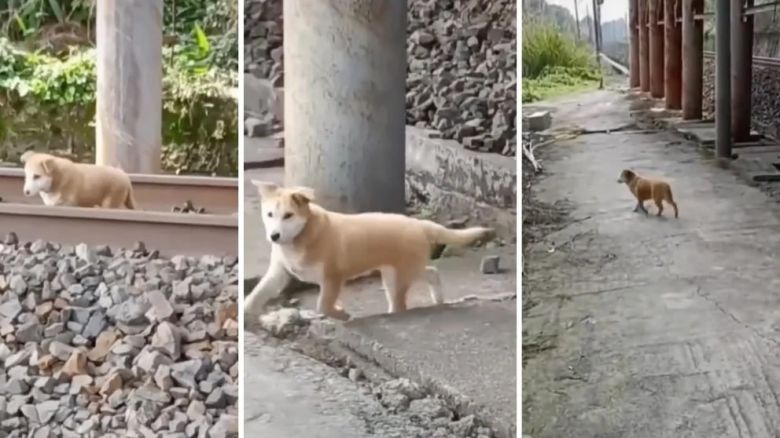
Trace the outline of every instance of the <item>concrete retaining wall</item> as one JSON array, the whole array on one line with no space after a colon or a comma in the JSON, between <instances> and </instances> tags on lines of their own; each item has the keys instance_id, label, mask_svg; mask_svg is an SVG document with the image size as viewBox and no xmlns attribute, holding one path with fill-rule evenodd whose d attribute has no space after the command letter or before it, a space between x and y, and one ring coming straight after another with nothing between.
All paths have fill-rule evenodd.
<instances>
[{"instance_id":1,"label":"concrete retaining wall","mask_svg":"<svg viewBox=\"0 0 780 438\"><path fill-rule=\"evenodd\" d=\"M456 141L430 137L428 130L407 126L406 131L406 169L407 197L415 200L421 204L440 221L457 217L468 216L484 224L497 227L500 233L515 235L517 196L516 158L466 150Z\"/></svg>"}]
</instances>

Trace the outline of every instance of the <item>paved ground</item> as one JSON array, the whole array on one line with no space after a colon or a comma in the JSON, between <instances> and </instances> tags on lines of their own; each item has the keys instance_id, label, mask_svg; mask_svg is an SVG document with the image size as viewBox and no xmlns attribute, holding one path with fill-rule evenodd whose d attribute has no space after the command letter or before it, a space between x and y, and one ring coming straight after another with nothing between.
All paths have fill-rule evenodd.
<instances>
[{"instance_id":1,"label":"paved ground","mask_svg":"<svg viewBox=\"0 0 780 438\"><path fill-rule=\"evenodd\" d=\"M250 332L246 332L245 366L245 435L253 437L363 438L367 436L382 437L414 437L423 430L410 424L409 420L400 415L390 414L369 394L353 382L339 375L335 369L282 346L271 346Z\"/></svg>"},{"instance_id":2,"label":"paved ground","mask_svg":"<svg viewBox=\"0 0 780 438\"><path fill-rule=\"evenodd\" d=\"M435 388L435 392L453 397L455 402L471 403L475 405L473 413L492 420L492 427L503 430L503 436L515 436L517 396L515 388L516 360L516 300L498 302L473 302L450 306L418 308L400 315L384 315L354 320L344 324L348 334L342 335L342 341L351 349L370 356L384 369L394 375L408 376L414 380ZM381 352L373 351L377 344L384 348Z\"/></svg>"},{"instance_id":3,"label":"paved ground","mask_svg":"<svg viewBox=\"0 0 780 438\"><path fill-rule=\"evenodd\" d=\"M566 198L572 205L571 224L532 249L526 266L530 297L536 304L523 318L524 345L535 345L523 373L523 433L535 437L770 437L780 432L780 274L777 255L780 250L780 211L777 204L680 138L668 133L622 133L585 135L541 150L547 174L534 189L538 199L551 203ZM554 118L559 126L576 123L586 128L620 127L631 123L626 96L605 90L554 103L561 110ZM620 170L626 167L669 180L680 208L679 220L632 213L633 201L626 187L615 182Z\"/></svg>"}]
</instances>

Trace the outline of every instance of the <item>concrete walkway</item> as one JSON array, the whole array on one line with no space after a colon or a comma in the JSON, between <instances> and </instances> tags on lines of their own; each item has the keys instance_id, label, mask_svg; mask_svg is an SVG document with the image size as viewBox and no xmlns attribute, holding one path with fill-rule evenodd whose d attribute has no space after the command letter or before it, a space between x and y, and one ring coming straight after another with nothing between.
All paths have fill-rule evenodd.
<instances>
[{"instance_id":1,"label":"concrete walkway","mask_svg":"<svg viewBox=\"0 0 780 438\"><path fill-rule=\"evenodd\" d=\"M282 346L271 346L249 331L245 336L246 371L245 382L245 436L289 438L297 437L320 438L396 438L422 436L423 429L410 423L409 418L387 412L370 393L360 389L354 382L339 375L335 369Z\"/></svg>"},{"instance_id":2,"label":"concrete walkway","mask_svg":"<svg viewBox=\"0 0 780 438\"><path fill-rule=\"evenodd\" d=\"M757 189L747 186L730 170L722 169L690 143L669 133L632 133L592 134L549 146L540 152L547 172L534 191L540 200L551 203L565 198L573 204L573 223L531 250L526 274L531 301L537 304L523 316L524 344L537 347L523 373L523 434L533 437L774 437L780 429L780 224L778 204ZM622 94L606 91L587 94L553 104L557 126L578 125L587 129L615 128L631 124L629 100ZM615 182L623 167L664 178L671 183L680 211L680 219L655 217L632 213L633 200L626 187Z\"/></svg>"}]
</instances>

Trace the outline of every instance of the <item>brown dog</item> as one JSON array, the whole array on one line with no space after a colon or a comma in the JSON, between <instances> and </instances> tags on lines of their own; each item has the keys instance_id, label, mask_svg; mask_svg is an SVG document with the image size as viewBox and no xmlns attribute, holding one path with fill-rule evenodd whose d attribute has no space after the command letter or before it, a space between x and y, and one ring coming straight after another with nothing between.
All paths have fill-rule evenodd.
<instances>
[{"instance_id":1,"label":"brown dog","mask_svg":"<svg viewBox=\"0 0 780 438\"><path fill-rule=\"evenodd\" d=\"M247 314L258 314L268 300L278 295L293 275L302 281L320 284L320 292L317 308L320 313L335 318L345 320L351 316L338 304L340 294L346 281L376 270L380 270L390 313L407 310L406 295L413 283L427 282L432 301L437 304L443 302L441 283L437 268L428 265L433 244L467 246L477 241L491 239L495 233L492 228L476 227L454 230L432 222L396 214L377 213L345 214L329 211L314 203L313 190L301 187L284 188L272 183L252 180L261 197L263 220L267 237L271 245L270 263L266 274L245 300L244 309Z\"/></svg>"},{"instance_id":2,"label":"brown dog","mask_svg":"<svg viewBox=\"0 0 780 438\"><path fill-rule=\"evenodd\" d=\"M623 170L617 182L626 184L637 200L637 204L633 212L643 211L647 216L648 212L643 203L649 199L653 200L658 208L657 216L661 216L663 211L663 201L665 201L674 208L675 219L678 217L678 208L673 198L671 189L669 184L663 181L644 178L640 177L634 172L630 170Z\"/></svg>"},{"instance_id":3,"label":"brown dog","mask_svg":"<svg viewBox=\"0 0 780 438\"><path fill-rule=\"evenodd\" d=\"M131 181L128 175L119 168L89 164L75 163L68 159L27 150L21 157L25 175L24 192L25 196L40 196L46 206L58 205L90 208L94 207L135 209L135 204Z\"/></svg>"}]
</instances>

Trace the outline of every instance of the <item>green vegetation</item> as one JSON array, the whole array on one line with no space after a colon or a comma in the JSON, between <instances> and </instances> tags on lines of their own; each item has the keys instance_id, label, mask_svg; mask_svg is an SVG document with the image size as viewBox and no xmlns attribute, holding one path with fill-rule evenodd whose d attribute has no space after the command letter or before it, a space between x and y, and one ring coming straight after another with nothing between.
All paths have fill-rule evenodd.
<instances>
[{"instance_id":1,"label":"green vegetation","mask_svg":"<svg viewBox=\"0 0 780 438\"><path fill-rule=\"evenodd\" d=\"M95 52L92 37L94 26L94 1L17 0L0 8L0 67L0 161L18 162L19 155L26 149L48 150L83 160L93 160L96 85ZM235 93L238 82L237 2L233 0L180 0L165 3L164 23L167 46L163 48L164 63L163 96L163 168L171 172L225 175L236 175L238 167L238 111Z\"/></svg>"},{"instance_id":2,"label":"green vegetation","mask_svg":"<svg viewBox=\"0 0 780 438\"><path fill-rule=\"evenodd\" d=\"M572 36L561 32L553 26L545 24L527 23L523 28L523 49L522 63L523 67L522 102L526 103L541 100L558 95L594 86L598 81L600 77L594 62L592 54L586 45L577 44Z\"/></svg>"}]
</instances>

